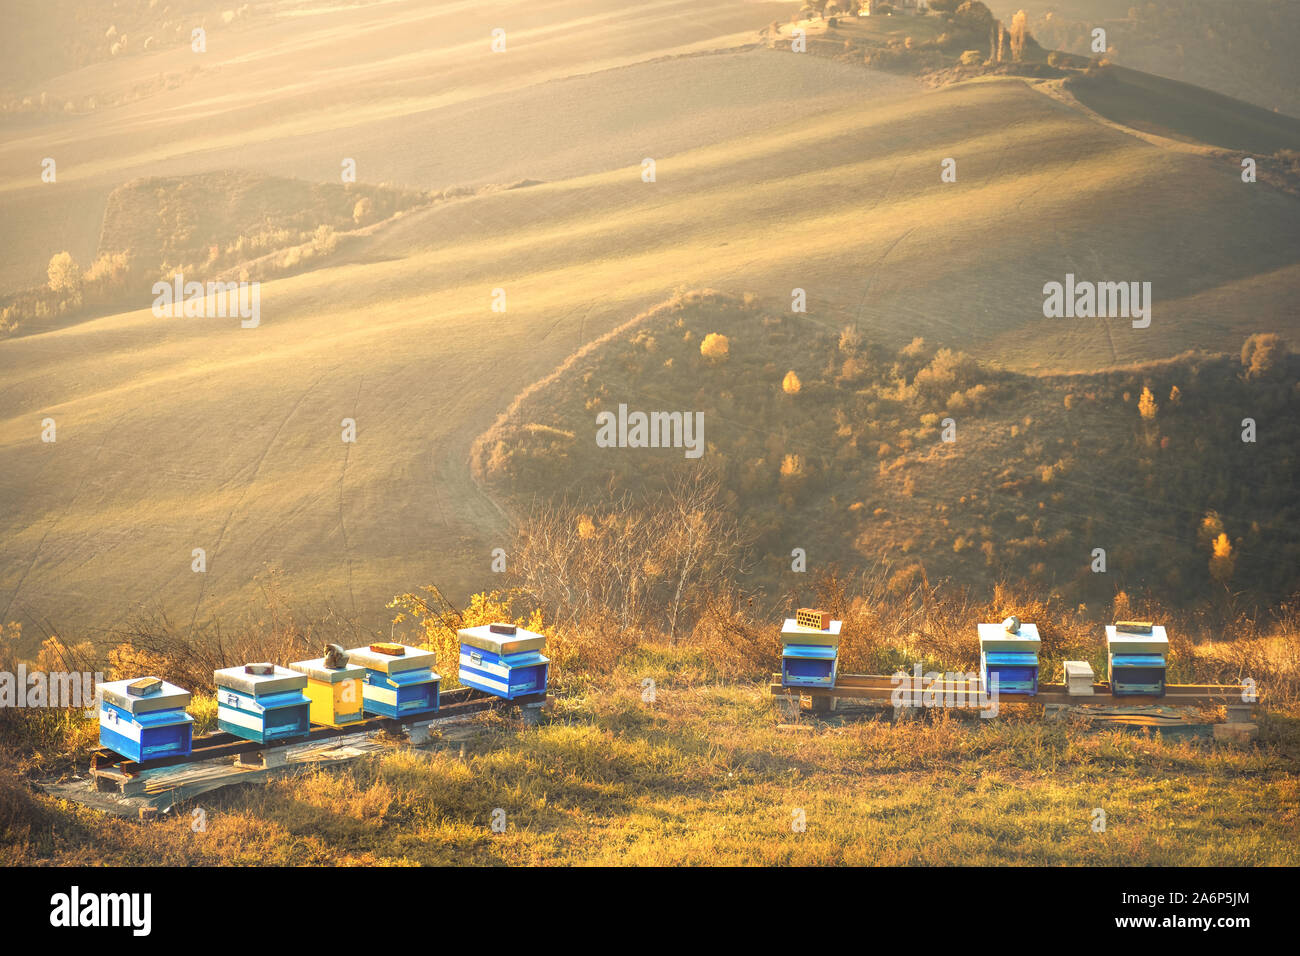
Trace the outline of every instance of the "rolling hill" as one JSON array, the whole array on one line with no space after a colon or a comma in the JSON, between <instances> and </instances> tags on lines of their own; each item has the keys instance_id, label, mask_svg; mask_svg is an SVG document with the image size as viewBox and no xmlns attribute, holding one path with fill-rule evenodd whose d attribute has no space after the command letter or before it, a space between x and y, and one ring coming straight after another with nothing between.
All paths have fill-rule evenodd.
<instances>
[{"instance_id":1,"label":"rolling hill","mask_svg":"<svg viewBox=\"0 0 1300 956\"><path fill-rule=\"evenodd\" d=\"M1277 330L1295 341L1300 223L1295 199L1262 184L1246 185L1223 157L1164 149L1044 95L1024 78L988 78L928 91L911 78L763 47L757 30L790 14L789 4L652 2L631 10L594 0L502 5L487 19L464 4L377 3L273 18L212 35L208 57L184 84L104 109L8 118L0 155L0 206L8 226L0 286L11 291L42 282L50 255L67 249L83 264L95 256L112 191L133 179L241 172L336 184L342 159L355 158L360 182L424 192L466 186L465 194L411 212L315 261L315 269L263 281L258 329L221 319L155 319L146 286L132 309L0 342L0 618L48 621L57 628L113 625L134 605L157 602L181 623L245 609L271 566L301 601L332 605L380 627L392 593L432 579L457 596L491 586L490 551L502 543L507 516L469 475L469 448L514 398L582 347L683 288L712 287L789 304L793 288L806 290L809 323L829 331L853 322L867 340L897 350L917 336L1016 374L1094 372L1198 349L1236 351L1249 333ZM1044 319L1042 286L1072 273L1094 280L1151 281L1155 299L1151 327L1135 330L1125 319ZM40 84L63 99L128 88L159 72L188 69L193 53L170 49L91 65ZM58 159L57 183L39 181L42 156ZM491 53L490 30L507 26L507 53ZM957 182L940 182L940 162L956 158ZM356 419L357 443L341 442L342 419ZM192 550L206 549L207 572L191 571ZM57 422L57 442L41 442L43 419ZM506 290L506 312L493 312L494 289ZM642 181L644 158L655 159L655 181ZM476 191L526 179L529 188Z\"/></svg>"}]
</instances>

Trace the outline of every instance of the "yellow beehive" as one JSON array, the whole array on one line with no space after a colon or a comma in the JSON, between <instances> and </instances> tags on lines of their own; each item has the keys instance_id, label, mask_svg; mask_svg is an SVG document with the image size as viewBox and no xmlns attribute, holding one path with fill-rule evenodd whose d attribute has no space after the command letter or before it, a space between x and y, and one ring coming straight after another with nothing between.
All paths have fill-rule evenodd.
<instances>
[{"instance_id":1,"label":"yellow beehive","mask_svg":"<svg viewBox=\"0 0 1300 956\"><path fill-rule=\"evenodd\" d=\"M304 692L310 701L309 718L311 723L333 727L344 726L364 719L362 685L366 669L359 666L326 667L323 658L289 664L291 669L307 675L308 682Z\"/></svg>"}]
</instances>

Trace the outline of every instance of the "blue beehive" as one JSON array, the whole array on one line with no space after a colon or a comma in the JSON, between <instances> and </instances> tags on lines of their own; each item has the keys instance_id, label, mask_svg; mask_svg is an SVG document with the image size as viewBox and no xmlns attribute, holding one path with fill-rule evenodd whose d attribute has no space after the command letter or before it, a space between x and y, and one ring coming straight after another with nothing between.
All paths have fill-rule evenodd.
<instances>
[{"instance_id":1,"label":"blue beehive","mask_svg":"<svg viewBox=\"0 0 1300 956\"><path fill-rule=\"evenodd\" d=\"M545 641L544 636L510 624L491 624L460 630L459 682L508 700L518 697L546 693L550 660L540 653Z\"/></svg>"},{"instance_id":2,"label":"blue beehive","mask_svg":"<svg viewBox=\"0 0 1300 956\"><path fill-rule=\"evenodd\" d=\"M997 694L1036 695L1038 686L1038 653L1041 642L1035 624L1021 623L1016 617L1011 617L1000 624L980 623L978 627L980 646L981 682L986 694L992 692L992 678L997 677Z\"/></svg>"},{"instance_id":3,"label":"blue beehive","mask_svg":"<svg viewBox=\"0 0 1300 956\"><path fill-rule=\"evenodd\" d=\"M784 687L834 687L837 670L838 647L842 622L829 619L829 614L809 609L800 609L796 618L786 619L782 629L783 648L781 682ZM801 617L817 623L804 625L799 622Z\"/></svg>"},{"instance_id":4,"label":"blue beehive","mask_svg":"<svg viewBox=\"0 0 1300 956\"><path fill-rule=\"evenodd\" d=\"M306 675L267 662L223 669L214 672L218 703L218 725L221 730L260 743L271 743L305 736L310 730L310 700L304 693L308 679Z\"/></svg>"},{"instance_id":5,"label":"blue beehive","mask_svg":"<svg viewBox=\"0 0 1300 956\"><path fill-rule=\"evenodd\" d=\"M136 680L122 680L99 685L99 716L101 745L134 761L142 762L162 757L187 756L191 753L193 718L184 711L191 699L191 694L183 689L156 678L149 677Z\"/></svg>"},{"instance_id":6,"label":"blue beehive","mask_svg":"<svg viewBox=\"0 0 1300 956\"><path fill-rule=\"evenodd\" d=\"M1108 651L1108 674L1112 694L1117 696L1134 695L1163 696L1165 692L1168 642L1165 630L1162 626L1135 622L1122 622L1106 627Z\"/></svg>"},{"instance_id":7,"label":"blue beehive","mask_svg":"<svg viewBox=\"0 0 1300 956\"><path fill-rule=\"evenodd\" d=\"M381 643L346 651L349 664L366 668L362 687L363 707L366 713L393 718L405 718L436 713L440 705L440 675L432 669L437 657L433 652L395 643Z\"/></svg>"},{"instance_id":8,"label":"blue beehive","mask_svg":"<svg viewBox=\"0 0 1300 956\"><path fill-rule=\"evenodd\" d=\"M787 644L783 646L782 663L782 685L789 687L834 687L837 668L837 648L828 646Z\"/></svg>"}]
</instances>

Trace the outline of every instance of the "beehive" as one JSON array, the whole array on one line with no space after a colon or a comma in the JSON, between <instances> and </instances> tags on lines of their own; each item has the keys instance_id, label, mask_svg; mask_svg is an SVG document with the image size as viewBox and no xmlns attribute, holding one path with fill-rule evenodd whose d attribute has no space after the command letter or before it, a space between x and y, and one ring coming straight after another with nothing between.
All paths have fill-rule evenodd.
<instances>
[{"instance_id":1,"label":"beehive","mask_svg":"<svg viewBox=\"0 0 1300 956\"><path fill-rule=\"evenodd\" d=\"M1108 658L1108 674L1112 694L1119 696L1130 695L1146 695L1163 696L1165 692L1167 665L1168 641L1164 627L1145 623L1134 625L1127 622L1106 626Z\"/></svg>"},{"instance_id":2,"label":"beehive","mask_svg":"<svg viewBox=\"0 0 1300 956\"><path fill-rule=\"evenodd\" d=\"M193 718L184 711L191 699L190 692L156 678L143 678L102 683L98 686L100 737L101 745L134 761L142 762L163 757L186 756L191 753Z\"/></svg>"},{"instance_id":3,"label":"beehive","mask_svg":"<svg viewBox=\"0 0 1300 956\"><path fill-rule=\"evenodd\" d=\"M364 678L362 686L363 708L366 713L394 718L406 718L437 712L440 704L440 676L433 668L437 658L433 652L405 645L384 643L347 650L348 664L364 668Z\"/></svg>"},{"instance_id":4,"label":"beehive","mask_svg":"<svg viewBox=\"0 0 1300 956\"><path fill-rule=\"evenodd\" d=\"M782 661L782 686L793 687L834 687L837 668L837 647L824 645L811 645L785 644L783 648Z\"/></svg>"},{"instance_id":5,"label":"beehive","mask_svg":"<svg viewBox=\"0 0 1300 956\"><path fill-rule=\"evenodd\" d=\"M513 625L493 624L458 630L460 642L459 680L463 684L506 699L546 693L550 660L540 653L545 643L544 636Z\"/></svg>"},{"instance_id":6,"label":"beehive","mask_svg":"<svg viewBox=\"0 0 1300 956\"><path fill-rule=\"evenodd\" d=\"M363 707L363 685L366 669L350 662L340 667L327 667L324 657L290 664L289 668L308 677L305 693L310 702L310 722L324 726L339 727L366 719Z\"/></svg>"},{"instance_id":7,"label":"beehive","mask_svg":"<svg viewBox=\"0 0 1300 956\"><path fill-rule=\"evenodd\" d=\"M795 618L785 619L782 629L782 685L790 687L829 687L834 685L837 668L838 651L842 622L821 617L825 612L800 609ZM812 615L817 615L812 627L799 622L810 620Z\"/></svg>"},{"instance_id":8,"label":"beehive","mask_svg":"<svg viewBox=\"0 0 1300 956\"><path fill-rule=\"evenodd\" d=\"M218 703L218 725L221 730L260 743L271 743L307 735L310 729L310 701L304 693L308 680L307 675L273 664L248 664L214 671Z\"/></svg>"},{"instance_id":9,"label":"beehive","mask_svg":"<svg viewBox=\"0 0 1300 956\"><path fill-rule=\"evenodd\" d=\"M991 694L995 676L998 694L1036 695L1038 682L1038 653L1041 643L1036 625L1028 623L1021 623L1013 618L1003 623L979 623L977 627L980 645L981 680L986 692Z\"/></svg>"}]
</instances>

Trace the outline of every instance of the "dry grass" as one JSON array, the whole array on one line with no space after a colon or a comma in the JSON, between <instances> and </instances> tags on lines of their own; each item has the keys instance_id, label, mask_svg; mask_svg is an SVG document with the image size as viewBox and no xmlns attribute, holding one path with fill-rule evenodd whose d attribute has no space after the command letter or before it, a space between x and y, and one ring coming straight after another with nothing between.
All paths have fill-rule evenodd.
<instances>
[{"instance_id":1,"label":"dry grass","mask_svg":"<svg viewBox=\"0 0 1300 956\"><path fill-rule=\"evenodd\" d=\"M642 646L599 681L572 681L547 722L534 731L489 716L466 750L398 751L289 781L226 790L201 799L208 829L192 833L192 805L148 827L32 796L11 781L0 794L5 836L0 855L4 863L243 864L253 865L570 864L961 864L1293 865L1298 861L1300 721L1293 705L1276 710L1263 721L1259 746L1242 751L1206 741L1174 741L1121 732L1096 732L1007 710L996 722L945 716L895 725L869 716L787 732L763 685L717 681L699 651ZM1091 831L1092 810L1106 810L1106 833ZM490 822L496 809L506 812L507 831L494 834ZM646 676L656 680L655 702L641 699ZM796 809L806 814L806 832L792 830Z\"/></svg>"}]
</instances>

